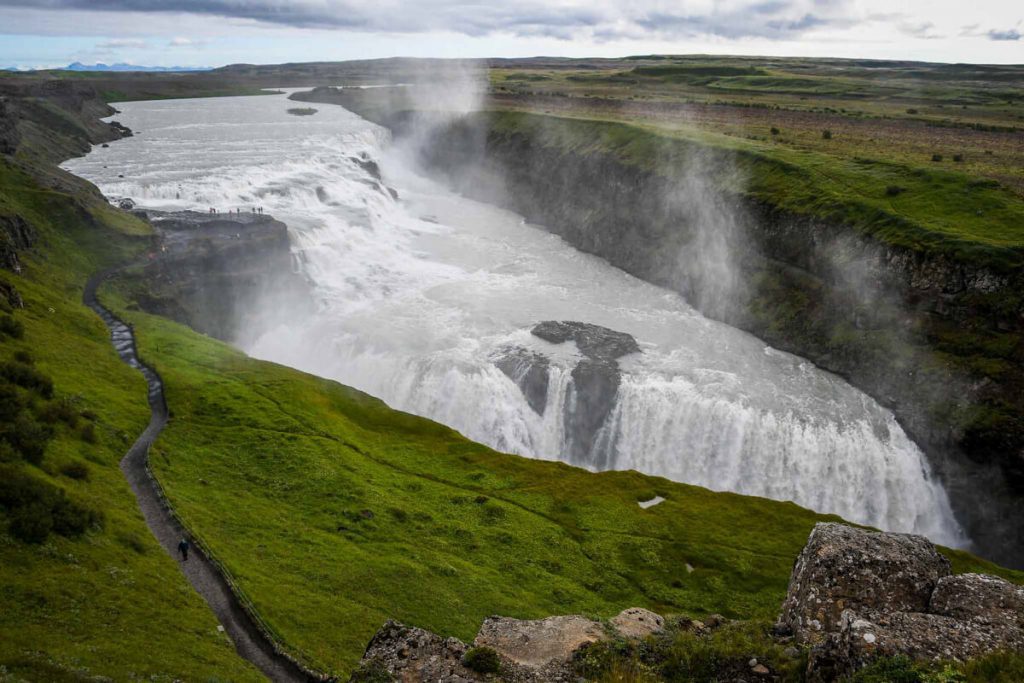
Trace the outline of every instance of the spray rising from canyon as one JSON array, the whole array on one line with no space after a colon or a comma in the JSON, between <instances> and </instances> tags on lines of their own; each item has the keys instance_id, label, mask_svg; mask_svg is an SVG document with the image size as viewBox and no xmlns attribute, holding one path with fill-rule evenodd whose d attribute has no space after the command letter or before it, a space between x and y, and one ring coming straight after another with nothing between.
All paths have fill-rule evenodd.
<instances>
[{"instance_id":1,"label":"spray rising from canyon","mask_svg":"<svg viewBox=\"0 0 1024 683\"><path fill-rule=\"evenodd\" d=\"M581 466L638 470L712 488L787 500L882 528L923 533L940 542L959 545L966 542L924 457L887 410L840 379L733 328L704 317L678 295L632 277L575 249L512 213L455 194L417 172L415 146L429 138L429 129L410 147L395 147L386 131L336 107L322 106L315 117L289 117L284 97L125 104L119 119L146 132L67 165L111 196L129 196L148 208L261 207L289 225L297 265L314 286L316 313L296 320L280 309L270 330L240 330L236 342L251 354L338 380L380 397L395 407L433 418L496 448L532 457L568 459ZM578 402L574 370L586 359L577 342L552 343L530 332L538 322L577 321L631 335L641 350L615 359L620 377L614 400L583 455L572 448L571 416ZM709 295L725 299L737 296L728 250L722 249L733 219L697 170L677 201L708 200L693 207L698 222L716 228L690 242L707 254ZM499 367L512 351L544 359L547 376L542 403L529 401L516 377ZM430 93L439 111L456 101L456 112L434 116L433 126L474 108L478 88L409 88Z\"/></svg>"}]
</instances>

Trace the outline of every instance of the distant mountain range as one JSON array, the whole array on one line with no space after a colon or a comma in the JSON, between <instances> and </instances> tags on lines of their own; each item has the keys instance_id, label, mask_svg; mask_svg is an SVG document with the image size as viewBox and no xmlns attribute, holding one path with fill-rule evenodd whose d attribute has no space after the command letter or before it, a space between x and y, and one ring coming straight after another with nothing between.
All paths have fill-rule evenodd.
<instances>
[{"instance_id":1,"label":"distant mountain range","mask_svg":"<svg viewBox=\"0 0 1024 683\"><path fill-rule=\"evenodd\" d=\"M197 67L175 66L168 67L152 66L140 66L123 63L118 63L111 65L100 63L90 65L86 65L79 62L75 62L64 68L64 70L75 71L101 71L134 72L181 72L204 71L211 70L211 67Z\"/></svg>"},{"instance_id":2,"label":"distant mountain range","mask_svg":"<svg viewBox=\"0 0 1024 683\"><path fill-rule=\"evenodd\" d=\"M209 71L213 67L198 67L176 66L167 67L155 66L142 66L124 63L118 63L110 65L102 63L87 65L80 62L74 62L64 67L58 67L54 69L37 69L41 70L56 70L102 72L186 72ZM13 67L5 67L0 70L15 71L32 70Z\"/></svg>"}]
</instances>

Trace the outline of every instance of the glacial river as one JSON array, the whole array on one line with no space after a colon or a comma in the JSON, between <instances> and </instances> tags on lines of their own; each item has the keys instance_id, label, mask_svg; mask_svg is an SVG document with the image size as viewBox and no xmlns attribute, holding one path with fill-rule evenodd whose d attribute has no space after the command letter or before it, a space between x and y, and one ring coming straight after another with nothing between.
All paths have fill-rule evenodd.
<instances>
[{"instance_id":1,"label":"glacial river","mask_svg":"<svg viewBox=\"0 0 1024 683\"><path fill-rule=\"evenodd\" d=\"M886 529L921 533L942 544L963 545L966 541L924 456L886 409L841 379L730 326L703 317L679 295L644 282L577 250L513 213L461 197L419 174L381 128L339 107L319 104L315 116L291 116L286 109L299 105L281 95L122 103L116 119L141 133L64 164L69 171L93 181L109 197L130 197L147 209L248 210L257 204L289 226L295 261L313 283L317 314L295 320L282 310L275 330L244 330L236 343L250 354L343 382L382 398L392 406L446 423L473 439L523 456L558 459L566 452L566 415L575 401L571 371L580 357L572 342L555 346L530 334L530 327L543 320L575 320L633 334L642 350L619 360L623 373L617 399L593 447L601 450L573 463L587 467L596 461L712 488L784 500ZM553 359L545 411L538 415L520 389L494 362L511 347L530 349ZM362 154L379 162L385 183L399 192L396 201L355 158Z\"/></svg>"}]
</instances>

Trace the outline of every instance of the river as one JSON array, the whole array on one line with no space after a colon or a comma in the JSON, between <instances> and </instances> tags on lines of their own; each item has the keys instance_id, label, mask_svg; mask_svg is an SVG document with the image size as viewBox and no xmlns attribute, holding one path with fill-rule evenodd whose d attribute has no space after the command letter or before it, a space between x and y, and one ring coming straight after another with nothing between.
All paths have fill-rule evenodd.
<instances>
[{"instance_id":1,"label":"river","mask_svg":"<svg viewBox=\"0 0 1024 683\"><path fill-rule=\"evenodd\" d=\"M387 131L339 107L319 104L315 116L293 116L286 111L299 105L279 95L122 103L116 119L139 133L64 164L66 169L95 183L109 197L130 197L147 209L250 210L256 205L288 224L296 266L313 282L317 314L297 320L280 310L274 329L242 331L236 343L249 354L340 381L381 398L394 407L435 419L497 449L531 457L559 459L568 452L566 420L575 400L571 371L581 356L572 342L554 345L530 334L531 326L546 320L583 321L633 335L642 349L620 359L622 379L614 405L588 455L567 458L580 466L632 469L706 487L784 500L884 529L920 533L941 544L966 545L946 495L922 453L885 408L841 379L725 324L705 318L677 294L636 279L505 210L463 198L417 172L406 155L392 148ZM511 348L526 349L552 359L544 413L531 408L518 385L494 364ZM397 199L374 179L365 159L378 162L386 185L397 190Z\"/></svg>"}]
</instances>

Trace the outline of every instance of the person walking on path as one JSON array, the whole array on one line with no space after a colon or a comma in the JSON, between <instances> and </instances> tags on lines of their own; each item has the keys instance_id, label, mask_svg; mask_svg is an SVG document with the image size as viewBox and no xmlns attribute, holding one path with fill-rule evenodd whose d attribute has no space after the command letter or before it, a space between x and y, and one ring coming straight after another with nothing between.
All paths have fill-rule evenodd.
<instances>
[{"instance_id":1,"label":"person walking on path","mask_svg":"<svg viewBox=\"0 0 1024 683\"><path fill-rule=\"evenodd\" d=\"M190 543L186 538L182 538L178 545L178 549L183 562L188 560L188 552L190 547Z\"/></svg>"}]
</instances>

